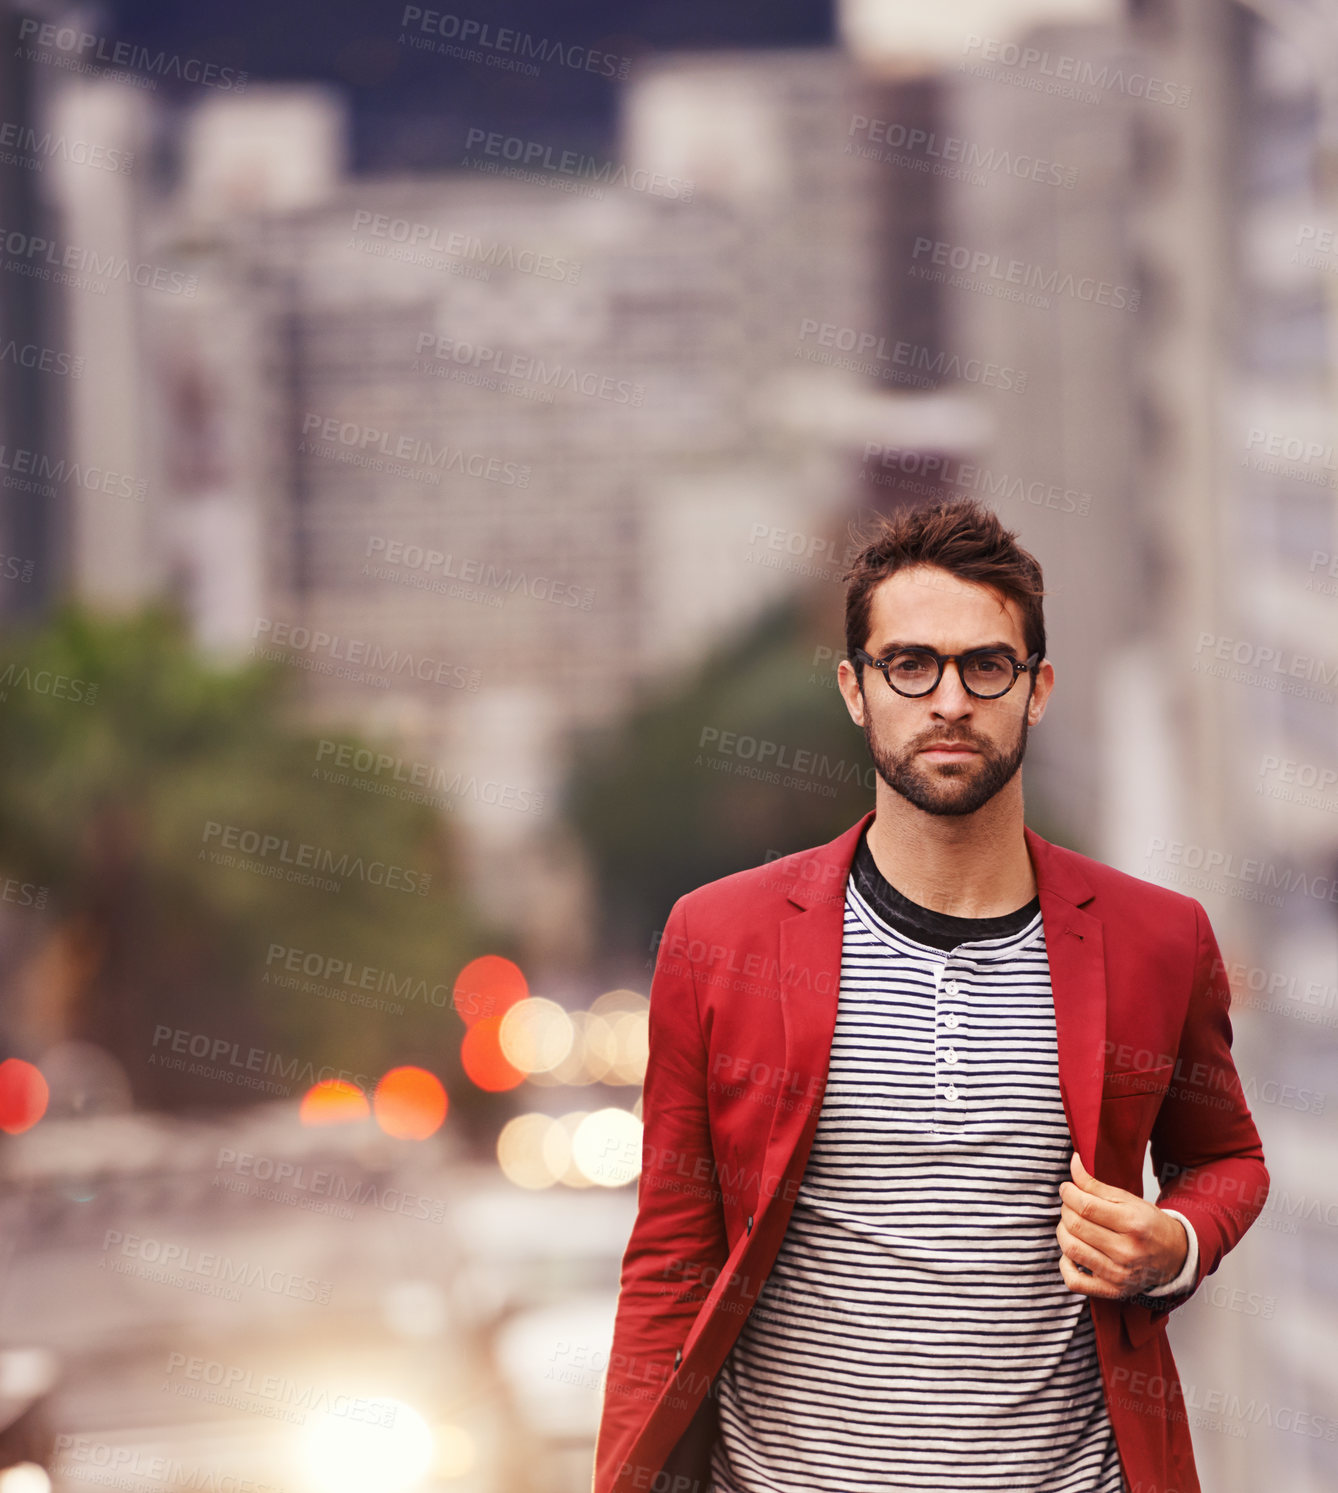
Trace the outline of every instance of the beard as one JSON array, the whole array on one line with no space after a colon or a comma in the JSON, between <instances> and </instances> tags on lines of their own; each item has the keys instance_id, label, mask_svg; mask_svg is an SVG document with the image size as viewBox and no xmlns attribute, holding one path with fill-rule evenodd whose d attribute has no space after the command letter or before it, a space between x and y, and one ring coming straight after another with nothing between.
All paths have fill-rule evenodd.
<instances>
[{"instance_id":1,"label":"beard","mask_svg":"<svg viewBox=\"0 0 1338 1493\"><path fill-rule=\"evenodd\" d=\"M988 740L960 733L946 737L941 731L927 734L909 744L901 754L895 753L874 735L866 701L864 733L869 753L879 777L894 791L925 812L941 816L961 816L975 812L996 795L1017 773L1025 754L1028 726L1026 709L1022 713L1019 734L1012 750L1002 751ZM938 743L969 745L980 754L976 757L930 765L922 764L917 753Z\"/></svg>"}]
</instances>

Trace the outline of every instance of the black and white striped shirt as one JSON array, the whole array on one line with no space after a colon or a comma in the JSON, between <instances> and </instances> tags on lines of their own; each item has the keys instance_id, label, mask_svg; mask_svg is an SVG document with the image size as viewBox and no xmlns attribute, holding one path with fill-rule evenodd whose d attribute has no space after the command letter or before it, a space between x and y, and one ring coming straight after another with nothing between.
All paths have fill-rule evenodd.
<instances>
[{"instance_id":1,"label":"black and white striped shirt","mask_svg":"<svg viewBox=\"0 0 1338 1493\"><path fill-rule=\"evenodd\" d=\"M796 1493L900 1490L1053 1493L1123 1493L1124 1482L1105 1402L1087 1297L1068 1291L1058 1268L1059 1182L1068 1179L1072 1148L1058 1085L1056 1027L1039 899L999 919L958 919L916 907L880 877L863 838L847 885L838 1009L827 1084L809 1161L772 1274L719 1373L720 1432L711 1461L712 1493Z\"/></svg>"}]
</instances>

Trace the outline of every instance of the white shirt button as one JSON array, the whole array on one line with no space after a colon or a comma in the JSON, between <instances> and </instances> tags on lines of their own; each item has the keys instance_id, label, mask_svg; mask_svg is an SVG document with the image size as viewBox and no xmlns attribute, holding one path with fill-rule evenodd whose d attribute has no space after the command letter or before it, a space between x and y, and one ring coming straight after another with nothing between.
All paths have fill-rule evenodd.
<instances>
[{"instance_id":1,"label":"white shirt button","mask_svg":"<svg viewBox=\"0 0 1338 1493\"><path fill-rule=\"evenodd\" d=\"M959 992L959 987L956 981L949 981L946 987L947 992L951 995L957 995Z\"/></svg>"},{"instance_id":2,"label":"white shirt button","mask_svg":"<svg viewBox=\"0 0 1338 1493\"><path fill-rule=\"evenodd\" d=\"M947 1027L952 1028L956 1028L959 1024L959 1018L955 1012L948 1012L945 1016L944 1020Z\"/></svg>"},{"instance_id":3,"label":"white shirt button","mask_svg":"<svg viewBox=\"0 0 1338 1493\"><path fill-rule=\"evenodd\" d=\"M954 1084L949 1083L945 1090L945 1097L950 1101L956 1101L958 1096L958 1092Z\"/></svg>"},{"instance_id":4,"label":"white shirt button","mask_svg":"<svg viewBox=\"0 0 1338 1493\"><path fill-rule=\"evenodd\" d=\"M945 1057L945 1061L950 1064L955 1064L958 1060L958 1055L954 1048L950 1047L946 1050Z\"/></svg>"}]
</instances>

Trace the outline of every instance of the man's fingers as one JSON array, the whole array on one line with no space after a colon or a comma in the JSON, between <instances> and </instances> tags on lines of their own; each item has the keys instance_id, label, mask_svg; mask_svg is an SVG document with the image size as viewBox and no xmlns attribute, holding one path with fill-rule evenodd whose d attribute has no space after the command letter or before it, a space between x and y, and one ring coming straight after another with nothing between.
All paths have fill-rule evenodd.
<instances>
[{"instance_id":1,"label":"man's fingers","mask_svg":"<svg viewBox=\"0 0 1338 1493\"><path fill-rule=\"evenodd\" d=\"M1111 1201L1124 1201L1130 1198L1133 1194L1099 1180L1090 1174L1083 1165L1076 1150L1071 1154L1070 1173L1075 1185L1084 1192L1099 1198Z\"/></svg>"},{"instance_id":2,"label":"man's fingers","mask_svg":"<svg viewBox=\"0 0 1338 1493\"><path fill-rule=\"evenodd\" d=\"M1061 1209L1061 1222L1071 1237L1076 1238L1118 1265L1127 1266L1138 1254L1137 1244L1126 1231L1106 1227L1065 1204Z\"/></svg>"},{"instance_id":3,"label":"man's fingers","mask_svg":"<svg viewBox=\"0 0 1338 1493\"><path fill-rule=\"evenodd\" d=\"M1103 1195L1084 1190L1071 1183L1061 1183L1059 1191L1062 1205L1094 1223L1118 1232L1126 1230L1129 1223L1129 1203L1142 1200L1118 1189L1106 1188ZM1113 1193L1113 1197L1104 1194Z\"/></svg>"},{"instance_id":4,"label":"man's fingers","mask_svg":"<svg viewBox=\"0 0 1338 1493\"><path fill-rule=\"evenodd\" d=\"M1085 1274L1069 1259L1061 1253L1059 1264L1062 1277L1071 1292L1109 1299L1119 1299L1119 1292L1095 1275Z\"/></svg>"},{"instance_id":5,"label":"man's fingers","mask_svg":"<svg viewBox=\"0 0 1338 1493\"><path fill-rule=\"evenodd\" d=\"M1116 1286L1122 1278L1122 1267L1103 1253L1072 1233L1061 1218L1056 1231L1062 1255L1076 1265L1083 1265L1097 1278Z\"/></svg>"}]
</instances>

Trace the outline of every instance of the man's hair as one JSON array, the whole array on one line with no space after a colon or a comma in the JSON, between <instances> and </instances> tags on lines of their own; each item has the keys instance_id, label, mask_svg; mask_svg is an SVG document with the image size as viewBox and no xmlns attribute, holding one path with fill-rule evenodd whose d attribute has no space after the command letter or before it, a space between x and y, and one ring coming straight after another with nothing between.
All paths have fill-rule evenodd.
<instances>
[{"instance_id":1,"label":"man's hair","mask_svg":"<svg viewBox=\"0 0 1338 1493\"><path fill-rule=\"evenodd\" d=\"M869 639L872 593L881 580L914 565L934 565L965 581L986 585L1017 605L1022 617L1026 654L1046 655L1042 570L1035 557L1016 543L1016 533L1006 530L995 513L975 498L949 498L900 509L891 516L879 516L873 534L859 536L863 546L842 578L847 583L845 618L846 650L862 681L862 666L853 656Z\"/></svg>"}]
</instances>

